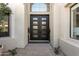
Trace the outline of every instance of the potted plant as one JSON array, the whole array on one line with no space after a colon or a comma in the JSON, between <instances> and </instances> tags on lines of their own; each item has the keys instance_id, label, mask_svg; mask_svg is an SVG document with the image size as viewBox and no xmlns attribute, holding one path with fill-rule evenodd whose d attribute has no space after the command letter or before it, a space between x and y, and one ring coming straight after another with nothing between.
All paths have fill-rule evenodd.
<instances>
[{"instance_id":1,"label":"potted plant","mask_svg":"<svg viewBox=\"0 0 79 59\"><path fill-rule=\"evenodd\" d=\"M54 48L54 52L55 54L59 54L59 51L60 47L56 47L58 48Z\"/></svg>"},{"instance_id":2,"label":"potted plant","mask_svg":"<svg viewBox=\"0 0 79 59\"><path fill-rule=\"evenodd\" d=\"M3 49L3 45L0 45L0 57L2 55Z\"/></svg>"},{"instance_id":3,"label":"potted plant","mask_svg":"<svg viewBox=\"0 0 79 59\"><path fill-rule=\"evenodd\" d=\"M8 50L8 51L11 56L15 56L17 54L17 50L16 52L17 48L14 49L10 50Z\"/></svg>"},{"instance_id":4,"label":"potted plant","mask_svg":"<svg viewBox=\"0 0 79 59\"><path fill-rule=\"evenodd\" d=\"M17 48L13 48L15 49L11 49L7 51L3 52L3 54L1 55L6 56L15 56L17 53Z\"/></svg>"}]
</instances>

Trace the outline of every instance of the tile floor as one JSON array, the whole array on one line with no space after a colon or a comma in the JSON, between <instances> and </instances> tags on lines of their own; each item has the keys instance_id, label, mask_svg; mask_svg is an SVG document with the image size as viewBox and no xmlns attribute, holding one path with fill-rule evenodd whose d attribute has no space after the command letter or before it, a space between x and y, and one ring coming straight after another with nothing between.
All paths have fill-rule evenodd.
<instances>
[{"instance_id":1,"label":"tile floor","mask_svg":"<svg viewBox=\"0 0 79 59\"><path fill-rule=\"evenodd\" d=\"M30 43L32 44L28 44L24 49L17 49L17 55L15 56L62 56L63 54L56 55L53 51L52 46L51 48L50 44L46 43Z\"/></svg>"}]
</instances>

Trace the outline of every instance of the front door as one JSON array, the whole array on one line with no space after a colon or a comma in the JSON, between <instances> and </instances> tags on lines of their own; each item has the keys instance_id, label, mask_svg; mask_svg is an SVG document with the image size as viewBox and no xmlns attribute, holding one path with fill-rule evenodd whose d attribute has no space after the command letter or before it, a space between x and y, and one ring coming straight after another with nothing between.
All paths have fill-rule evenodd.
<instances>
[{"instance_id":1,"label":"front door","mask_svg":"<svg viewBox=\"0 0 79 59\"><path fill-rule=\"evenodd\" d=\"M49 15L30 15L30 40L49 40Z\"/></svg>"}]
</instances>

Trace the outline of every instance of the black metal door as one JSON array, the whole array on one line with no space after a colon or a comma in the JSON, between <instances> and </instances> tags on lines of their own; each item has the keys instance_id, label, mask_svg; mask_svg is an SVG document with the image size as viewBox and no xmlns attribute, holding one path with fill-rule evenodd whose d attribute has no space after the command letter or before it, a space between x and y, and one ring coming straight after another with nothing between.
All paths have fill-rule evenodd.
<instances>
[{"instance_id":1,"label":"black metal door","mask_svg":"<svg viewBox=\"0 0 79 59\"><path fill-rule=\"evenodd\" d=\"M31 15L30 18L30 40L49 40L49 15Z\"/></svg>"}]
</instances>

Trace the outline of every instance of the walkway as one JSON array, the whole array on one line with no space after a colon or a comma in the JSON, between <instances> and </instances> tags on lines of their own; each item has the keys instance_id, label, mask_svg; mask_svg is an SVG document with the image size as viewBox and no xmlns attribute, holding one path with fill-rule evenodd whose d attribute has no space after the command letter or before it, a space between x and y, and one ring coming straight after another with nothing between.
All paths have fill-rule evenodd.
<instances>
[{"instance_id":1,"label":"walkway","mask_svg":"<svg viewBox=\"0 0 79 59\"><path fill-rule=\"evenodd\" d=\"M39 44L41 43L30 43L32 44L28 44L28 46L26 48L22 49L17 49L18 54L16 55L19 56L55 56L55 53L54 53L52 48L51 48L50 44L44 43Z\"/></svg>"}]
</instances>

